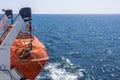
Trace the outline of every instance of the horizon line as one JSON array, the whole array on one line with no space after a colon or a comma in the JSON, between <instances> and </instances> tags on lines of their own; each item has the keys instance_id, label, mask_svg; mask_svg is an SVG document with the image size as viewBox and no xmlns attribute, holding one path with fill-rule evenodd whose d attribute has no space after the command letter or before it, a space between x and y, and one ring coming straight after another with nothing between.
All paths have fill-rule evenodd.
<instances>
[{"instance_id":1,"label":"horizon line","mask_svg":"<svg viewBox=\"0 0 120 80\"><path fill-rule=\"evenodd\" d=\"M31 13L34 14L43 14L43 15L45 14L48 15L46 14L51 15L120 15L120 13ZM12 15L17 15L19 13L15 13ZM0 13L0 15L2 14L4 13Z\"/></svg>"}]
</instances>

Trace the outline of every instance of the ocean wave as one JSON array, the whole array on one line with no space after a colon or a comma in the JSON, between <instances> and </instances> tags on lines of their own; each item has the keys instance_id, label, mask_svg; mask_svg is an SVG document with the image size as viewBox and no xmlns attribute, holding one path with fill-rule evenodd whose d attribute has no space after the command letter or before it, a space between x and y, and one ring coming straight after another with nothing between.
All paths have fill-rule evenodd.
<instances>
[{"instance_id":1,"label":"ocean wave","mask_svg":"<svg viewBox=\"0 0 120 80\"><path fill-rule=\"evenodd\" d=\"M70 52L69 55L79 55L79 52Z\"/></svg>"},{"instance_id":2,"label":"ocean wave","mask_svg":"<svg viewBox=\"0 0 120 80\"><path fill-rule=\"evenodd\" d=\"M45 74L43 78L43 74L41 77L41 75L37 77L37 80L41 79L39 80L46 80L44 79L51 80L78 80L82 77L84 77L85 73L84 75L85 71L86 70L78 68L78 66L77 66L72 63L71 63L69 59L64 57L61 57L61 61L59 62L52 62L48 63L46 67L45 68L45 69L47 73L46 77Z\"/></svg>"}]
</instances>

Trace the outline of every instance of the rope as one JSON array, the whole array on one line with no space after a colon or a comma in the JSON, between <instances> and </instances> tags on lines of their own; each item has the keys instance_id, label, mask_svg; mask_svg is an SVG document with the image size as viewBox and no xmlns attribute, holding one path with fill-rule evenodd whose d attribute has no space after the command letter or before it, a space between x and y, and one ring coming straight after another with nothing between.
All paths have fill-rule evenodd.
<instances>
[{"instance_id":1,"label":"rope","mask_svg":"<svg viewBox=\"0 0 120 80\"><path fill-rule=\"evenodd\" d=\"M50 73L46 70L45 70L43 65L42 67L42 64L38 61L37 61L39 65L43 68L48 75L48 76L51 80L55 80L50 76ZM38 59L32 54L34 53L31 53L35 60L36 59Z\"/></svg>"}]
</instances>

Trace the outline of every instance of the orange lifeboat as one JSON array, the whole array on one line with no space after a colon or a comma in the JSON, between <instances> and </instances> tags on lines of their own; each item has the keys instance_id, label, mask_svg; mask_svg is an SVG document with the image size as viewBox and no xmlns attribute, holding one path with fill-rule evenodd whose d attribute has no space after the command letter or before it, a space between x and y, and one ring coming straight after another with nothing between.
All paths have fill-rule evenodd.
<instances>
[{"instance_id":1,"label":"orange lifeboat","mask_svg":"<svg viewBox=\"0 0 120 80\"><path fill-rule=\"evenodd\" d=\"M43 44L34 36L28 35L30 34L24 34L23 32L22 36L20 35L19 34L17 38L14 42L12 47L11 48L11 68L17 68L20 73L22 73L23 76L28 79L32 80L36 79L35 78L41 71L44 67L47 62L48 62L49 58L47 54L46 50Z\"/></svg>"}]
</instances>

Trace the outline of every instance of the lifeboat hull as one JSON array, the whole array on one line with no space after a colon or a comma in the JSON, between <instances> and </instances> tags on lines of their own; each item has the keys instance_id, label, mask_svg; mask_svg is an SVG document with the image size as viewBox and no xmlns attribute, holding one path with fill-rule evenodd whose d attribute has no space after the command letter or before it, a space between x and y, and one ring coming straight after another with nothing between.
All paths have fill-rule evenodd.
<instances>
[{"instance_id":1,"label":"lifeboat hull","mask_svg":"<svg viewBox=\"0 0 120 80\"><path fill-rule=\"evenodd\" d=\"M17 69L23 76L24 77L31 80L35 80L36 76L40 73L48 61L49 60L49 56L47 54L46 48L44 46L35 36L33 38L23 39L16 39L14 42L12 47L11 48L11 69L16 68L17 68ZM20 58L22 51L30 47L30 46L29 42L32 41L32 48L29 52L28 50L29 54L30 55L25 58ZM27 52L23 54L23 55L27 53Z\"/></svg>"}]
</instances>

